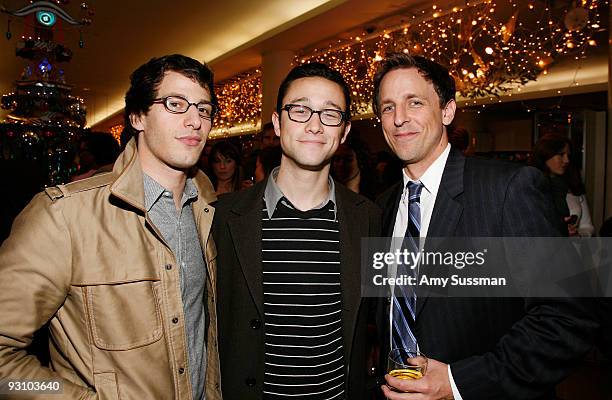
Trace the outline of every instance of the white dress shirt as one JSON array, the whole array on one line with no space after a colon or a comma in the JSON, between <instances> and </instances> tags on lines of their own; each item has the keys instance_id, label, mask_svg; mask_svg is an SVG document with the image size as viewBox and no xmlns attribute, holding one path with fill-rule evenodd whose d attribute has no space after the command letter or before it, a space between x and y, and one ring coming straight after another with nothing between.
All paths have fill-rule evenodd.
<instances>
[{"instance_id":1,"label":"white dress shirt","mask_svg":"<svg viewBox=\"0 0 612 400\"><path fill-rule=\"evenodd\" d=\"M428 168L418 180L413 180L407 175L405 170L402 170L403 176L403 190L394 226L393 237L399 239L394 243L398 243L403 239L408 226L409 214L409 193L407 187L409 181L416 182L420 182L424 185L420 195L420 222L421 220L420 235L421 238L426 238L441 180L451 148L449 143L446 148L440 155ZM448 373L453 395L456 400L462 400L453 378L449 364L448 367ZM391 307L389 322L390 326L389 332L392 332L392 317L393 307ZM421 247L425 241L421 240Z\"/></svg>"}]
</instances>

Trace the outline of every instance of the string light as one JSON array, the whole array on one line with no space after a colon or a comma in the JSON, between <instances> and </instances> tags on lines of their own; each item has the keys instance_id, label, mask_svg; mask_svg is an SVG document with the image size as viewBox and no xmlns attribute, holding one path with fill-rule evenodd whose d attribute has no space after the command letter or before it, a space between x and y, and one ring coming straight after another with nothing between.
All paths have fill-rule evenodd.
<instances>
[{"instance_id":1,"label":"string light","mask_svg":"<svg viewBox=\"0 0 612 400\"><path fill-rule=\"evenodd\" d=\"M553 12L553 7L536 8L519 0L509 0L510 7L500 7L492 0L484 0L479 3L445 10L438 6L413 18L411 22L367 37L361 36L343 42L331 44L324 50L298 54L293 62L300 64L316 61L323 62L342 73L351 88L354 116L371 112L369 101L372 96L372 79L379 63L387 53L398 52L421 55L447 66L455 79L459 93L467 99L503 95L535 79L541 73L547 73L547 68L561 55L573 54L578 58L584 58L589 46L597 45L592 36L600 24L599 7L608 1L592 0L582 0L573 9Z\"/></svg>"},{"instance_id":2,"label":"string light","mask_svg":"<svg viewBox=\"0 0 612 400\"><path fill-rule=\"evenodd\" d=\"M544 7L534 7L533 3L516 0L508 0L509 7L500 7L492 0L485 0L478 2L469 2L463 7L443 8L437 5L413 15L409 22L377 33L361 33L346 40L336 40L325 48L298 53L294 60L294 65L312 62L323 62L340 72L345 78L352 94L352 113L355 117L372 116L370 101L373 89L373 78L379 63L389 53L394 52L421 55L447 66L457 85L458 92L466 99L497 97L515 90L521 92L521 86L543 74L547 74L550 66L559 56L571 54L578 58L584 58L587 50L597 44L593 36L601 26L599 10L608 0L580 0L570 9L561 11L550 6L547 0ZM261 71L256 69L218 84L217 91L221 109L216 119L212 137L227 136L233 128L249 133L255 131L260 124L262 102Z\"/></svg>"},{"instance_id":3,"label":"string light","mask_svg":"<svg viewBox=\"0 0 612 400\"><path fill-rule=\"evenodd\" d=\"M214 121L214 128L211 132L211 138L227 136L232 128L239 126L243 132L254 132L261 123L262 101L262 91L261 70L257 68L225 81L221 82L215 86L215 90L219 104L219 109Z\"/></svg>"},{"instance_id":4,"label":"string light","mask_svg":"<svg viewBox=\"0 0 612 400\"><path fill-rule=\"evenodd\" d=\"M111 135L116 139L118 143L121 143L121 134L124 128L124 125L122 124L118 124L111 127L110 130Z\"/></svg>"}]
</instances>

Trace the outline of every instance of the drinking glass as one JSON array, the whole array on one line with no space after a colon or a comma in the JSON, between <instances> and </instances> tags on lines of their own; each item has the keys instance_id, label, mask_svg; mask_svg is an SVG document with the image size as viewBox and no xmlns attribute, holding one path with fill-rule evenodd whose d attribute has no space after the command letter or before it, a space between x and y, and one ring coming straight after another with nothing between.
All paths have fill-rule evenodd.
<instances>
[{"instance_id":1,"label":"drinking glass","mask_svg":"<svg viewBox=\"0 0 612 400\"><path fill-rule=\"evenodd\" d=\"M427 367L427 358L421 353L413 349L395 348L390 351L388 358L388 364L387 368L388 374L396 378L403 379L420 379L425 375Z\"/></svg>"}]
</instances>

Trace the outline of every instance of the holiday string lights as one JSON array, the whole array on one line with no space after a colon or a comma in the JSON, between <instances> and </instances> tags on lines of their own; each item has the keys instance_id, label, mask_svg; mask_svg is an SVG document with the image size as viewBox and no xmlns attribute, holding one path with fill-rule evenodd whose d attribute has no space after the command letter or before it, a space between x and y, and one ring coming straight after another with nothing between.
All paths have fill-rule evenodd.
<instances>
[{"instance_id":1,"label":"holiday string lights","mask_svg":"<svg viewBox=\"0 0 612 400\"><path fill-rule=\"evenodd\" d=\"M481 0L465 2L465 6L445 7L434 5L404 18L405 22L370 34L364 32L347 40L336 41L322 49L316 49L298 54L295 64L317 61L325 62L343 74L351 88L353 108L352 113L357 118L371 116L370 100L372 91L372 80L379 61L388 53L399 51L426 56L448 66L456 80L458 89L462 97L475 101L484 97L492 100L534 79L540 74L547 74L550 66L561 55L571 55L577 59L585 57L587 51L598 44L593 35L603 28L600 11L606 0L578 0L571 2L524 0ZM261 70L256 69L223 82L217 86L220 108L210 137L218 137L241 132L249 133L257 130L260 123L262 105ZM43 87L40 92L9 93L2 101L6 109L14 108L23 96L28 96L51 110L41 115L45 121L58 127L77 127L77 123L58 118L50 104L52 89ZM85 114L82 99L69 95L70 111L77 115ZM21 39L38 41L42 38L31 33ZM29 74L24 70L24 79L40 71L33 67ZM43 69L42 74L55 74L56 70ZM20 124L24 122L9 118L9 122ZM88 19L93 12L85 7ZM6 36L10 39L10 28ZM63 2L55 0L58 5Z\"/></svg>"},{"instance_id":2,"label":"holiday string lights","mask_svg":"<svg viewBox=\"0 0 612 400\"><path fill-rule=\"evenodd\" d=\"M423 11L418 15L413 15L410 22L367 36L352 37L347 41L339 41L322 50L315 49L311 54L299 54L294 63L300 64L316 61L327 63L344 75L352 89L354 114L359 115L371 111L368 104L372 94L372 80L379 62L390 52L400 52L425 56L447 66L455 79L459 93L465 98L498 97L536 78L541 73L547 74L547 69L558 56L572 54L578 59L585 57L588 47L597 45L592 36L601 28L599 9L607 1L591 0L576 1L571 9L553 8L550 2L529 2L517 0L509 0L504 7L500 7L492 0L485 0L445 10L435 5L427 12Z\"/></svg>"},{"instance_id":3,"label":"holiday string lights","mask_svg":"<svg viewBox=\"0 0 612 400\"><path fill-rule=\"evenodd\" d=\"M407 17L408 22L369 34L364 33L346 40L338 40L321 49L298 53L294 61L295 65L316 61L325 63L342 73L351 89L353 116L357 119L371 116L370 100L372 96L373 78L379 62L390 52L400 52L421 55L446 65L455 79L460 96L472 100L487 97L492 100L521 87L541 74L547 74L549 66L560 56L572 55L577 59L584 58L589 48L598 45L593 35L602 30L600 12L602 6L608 4L608 0L579 0L572 3L568 10L567 3L548 1L504 0L501 5L492 0L467 1L464 6L445 9L436 5ZM219 84L217 88L221 111L215 120L215 128L211 134L215 138L234 133L255 131L259 125L262 104L261 71L256 69Z\"/></svg>"},{"instance_id":4,"label":"holiday string lights","mask_svg":"<svg viewBox=\"0 0 612 400\"><path fill-rule=\"evenodd\" d=\"M124 125L122 124L118 124L111 127L110 130L111 135L117 140L117 142L121 144L121 134L124 128Z\"/></svg>"},{"instance_id":5,"label":"holiday string lights","mask_svg":"<svg viewBox=\"0 0 612 400\"><path fill-rule=\"evenodd\" d=\"M210 137L214 138L229 135L232 128L239 127L239 131L244 132L250 132L254 131L261 121L262 103L262 91L261 70L258 68L225 81L219 83L215 88L219 104L219 110L215 117L213 130Z\"/></svg>"}]
</instances>

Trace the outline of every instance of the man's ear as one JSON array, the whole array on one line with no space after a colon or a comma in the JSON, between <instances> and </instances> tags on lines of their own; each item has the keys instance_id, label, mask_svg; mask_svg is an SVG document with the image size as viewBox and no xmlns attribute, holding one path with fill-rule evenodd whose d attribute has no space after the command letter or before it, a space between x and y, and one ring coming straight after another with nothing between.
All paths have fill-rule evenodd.
<instances>
[{"instance_id":1,"label":"man's ear","mask_svg":"<svg viewBox=\"0 0 612 400\"><path fill-rule=\"evenodd\" d=\"M136 131L140 132L145 130L144 128L144 124L142 120L142 115L130 114L129 119L132 126Z\"/></svg>"},{"instance_id":2,"label":"man's ear","mask_svg":"<svg viewBox=\"0 0 612 400\"><path fill-rule=\"evenodd\" d=\"M351 128L351 123L350 121L346 121L345 124L344 131L340 141L340 144L344 143L346 139Z\"/></svg>"},{"instance_id":3,"label":"man's ear","mask_svg":"<svg viewBox=\"0 0 612 400\"><path fill-rule=\"evenodd\" d=\"M442 120L443 124L447 126L450 125L454 118L456 110L456 103L454 99L451 99L445 106L442 111Z\"/></svg>"},{"instance_id":4,"label":"man's ear","mask_svg":"<svg viewBox=\"0 0 612 400\"><path fill-rule=\"evenodd\" d=\"M278 137L280 137L280 119L279 115L275 110L272 115L272 121L274 129L275 135Z\"/></svg>"}]
</instances>

